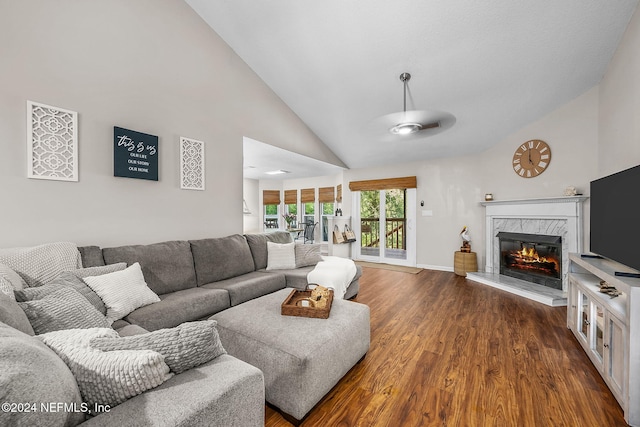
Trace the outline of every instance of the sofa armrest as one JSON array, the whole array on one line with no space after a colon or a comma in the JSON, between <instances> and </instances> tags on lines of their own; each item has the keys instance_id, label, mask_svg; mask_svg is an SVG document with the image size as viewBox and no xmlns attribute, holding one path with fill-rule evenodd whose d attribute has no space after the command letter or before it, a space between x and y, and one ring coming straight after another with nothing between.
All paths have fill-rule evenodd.
<instances>
[{"instance_id":1,"label":"sofa armrest","mask_svg":"<svg viewBox=\"0 0 640 427\"><path fill-rule=\"evenodd\" d=\"M102 426L125 425L148 426L214 426L227 427L232 426L247 427L264 425L265 409L264 378L261 370L229 355L224 354L205 364L176 375L158 387L128 400L104 413L89 419L82 426Z\"/></svg>"}]
</instances>

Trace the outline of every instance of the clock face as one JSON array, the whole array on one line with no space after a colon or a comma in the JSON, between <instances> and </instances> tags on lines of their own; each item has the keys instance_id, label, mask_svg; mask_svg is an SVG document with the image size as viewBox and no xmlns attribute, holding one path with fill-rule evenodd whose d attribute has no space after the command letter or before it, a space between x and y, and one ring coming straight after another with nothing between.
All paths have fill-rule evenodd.
<instances>
[{"instance_id":1,"label":"clock face","mask_svg":"<svg viewBox=\"0 0 640 427\"><path fill-rule=\"evenodd\" d=\"M531 140L526 142L517 148L514 154L512 164L514 171L520 176L524 178L530 178L538 176L547 169L551 159L551 150L547 143L541 140Z\"/></svg>"}]
</instances>

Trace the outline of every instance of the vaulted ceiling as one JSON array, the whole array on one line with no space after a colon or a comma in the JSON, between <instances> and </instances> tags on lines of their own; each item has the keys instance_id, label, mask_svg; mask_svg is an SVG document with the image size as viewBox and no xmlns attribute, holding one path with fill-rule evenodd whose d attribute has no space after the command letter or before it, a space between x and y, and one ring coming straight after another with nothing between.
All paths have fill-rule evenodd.
<instances>
[{"instance_id":1,"label":"vaulted ceiling","mask_svg":"<svg viewBox=\"0 0 640 427\"><path fill-rule=\"evenodd\" d=\"M357 168L481 152L511 133L578 96L600 82L639 0L493 0L485 2L473 0L325 0L321 1L301 0L185 0L201 16L347 166ZM413 76L408 84L407 110L439 110L452 113L457 121L451 129L430 137L419 134L406 137L390 135L384 116L403 110L403 84L398 77L407 71Z\"/></svg>"}]
</instances>

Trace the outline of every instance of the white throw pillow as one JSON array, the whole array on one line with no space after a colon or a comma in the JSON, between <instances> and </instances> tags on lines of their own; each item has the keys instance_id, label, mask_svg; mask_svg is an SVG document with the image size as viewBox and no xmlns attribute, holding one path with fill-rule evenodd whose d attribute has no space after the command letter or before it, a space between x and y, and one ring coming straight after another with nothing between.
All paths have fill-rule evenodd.
<instances>
[{"instance_id":1,"label":"white throw pillow","mask_svg":"<svg viewBox=\"0 0 640 427\"><path fill-rule=\"evenodd\" d=\"M96 404L107 405L112 408L130 398L158 386L173 376L162 355L154 351L148 350L128 350L104 352L90 347L89 342L94 338L103 337L114 338L118 337L118 333L111 328L93 328L89 329L71 329L52 332L37 336L65 362L75 377L79 389L84 401L93 409Z\"/></svg>"},{"instance_id":2,"label":"white throw pillow","mask_svg":"<svg viewBox=\"0 0 640 427\"><path fill-rule=\"evenodd\" d=\"M124 270L98 276L90 276L83 279L92 290L99 295L107 308L106 318L112 323L116 320L121 319L133 311L138 308L155 302L159 302L160 298L150 289L146 283L139 263L137 262Z\"/></svg>"},{"instance_id":3,"label":"white throw pillow","mask_svg":"<svg viewBox=\"0 0 640 427\"><path fill-rule=\"evenodd\" d=\"M267 265L266 270L292 269L296 269L295 248L295 244L294 242L283 244L275 243L267 240Z\"/></svg>"}]
</instances>

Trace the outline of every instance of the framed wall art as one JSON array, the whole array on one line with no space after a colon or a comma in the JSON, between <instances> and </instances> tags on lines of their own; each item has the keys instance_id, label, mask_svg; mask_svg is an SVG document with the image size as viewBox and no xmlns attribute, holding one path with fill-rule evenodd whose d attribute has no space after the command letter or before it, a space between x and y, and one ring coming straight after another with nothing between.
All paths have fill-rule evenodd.
<instances>
[{"instance_id":1,"label":"framed wall art","mask_svg":"<svg viewBox=\"0 0 640 427\"><path fill-rule=\"evenodd\" d=\"M158 159L159 153L158 136L148 134L118 127L114 127L114 176L158 181Z\"/></svg>"},{"instance_id":2,"label":"framed wall art","mask_svg":"<svg viewBox=\"0 0 640 427\"><path fill-rule=\"evenodd\" d=\"M31 101L27 101L27 147L28 151L27 162L28 178L67 181L78 181L78 113L76 112Z\"/></svg>"},{"instance_id":3,"label":"framed wall art","mask_svg":"<svg viewBox=\"0 0 640 427\"><path fill-rule=\"evenodd\" d=\"M204 142L184 137L180 137L180 188L192 190L205 190L205 157Z\"/></svg>"}]
</instances>

